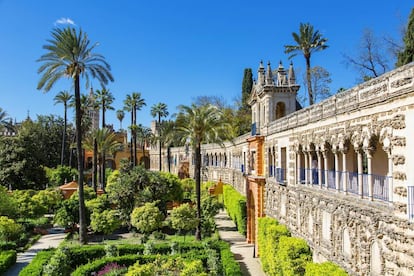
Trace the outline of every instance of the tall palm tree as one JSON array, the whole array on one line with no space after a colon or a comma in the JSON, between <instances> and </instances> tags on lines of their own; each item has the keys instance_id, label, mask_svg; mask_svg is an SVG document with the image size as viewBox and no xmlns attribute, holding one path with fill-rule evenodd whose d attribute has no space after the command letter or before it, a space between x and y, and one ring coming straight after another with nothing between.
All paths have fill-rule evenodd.
<instances>
[{"instance_id":1,"label":"tall palm tree","mask_svg":"<svg viewBox=\"0 0 414 276\"><path fill-rule=\"evenodd\" d=\"M65 77L73 79L75 96L76 132L76 145L78 157L78 170L79 174L78 178L79 188L79 208L80 226L79 237L81 245L87 243L86 220L85 212L84 191L83 185L84 183L84 164L82 148L82 137L81 122L82 118L80 100L80 80L81 76L86 78L87 84L89 80L89 73L93 78L97 78L102 86L113 80L110 70L110 66L102 55L94 53L95 48L97 44L90 45L90 41L87 35L80 28L78 31L74 28L68 27L64 29L56 28L52 30L51 34L52 38L46 41L49 43L42 47L47 51L37 61L42 63L37 72L43 74L40 79L37 88L48 92L58 80Z\"/></svg>"},{"instance_id":2,"label":"tall palm tree","mask_svg":"<svg viewBox=\"0 0 414 276\"><path fill-rule=\"evenodd\" d=\"M178 107L179 111L176 118L176 125L177 135L182 143L188 143L191 147L193 151L195 161L194 172L196 184L197 208L197 214L198 222L196 230L195 237L197 240L201 240L201 192L200 188L201 184L201 145L204 143L217 143L223 146L223 142L227 138L223 135L227 133L228 124L224 122L221 110L215 106L209 104L198 106L194 104L190 106L181 105Z\"/></svg>"},{"instance_id":3,"label":"tall palm tree","mask_svg":"<svg viewBox=\"0 0 414 276\"><path fill-rule=\"evenodd\" d=\"M133 93L127 95L125 101L124 99L125 110L131 112L131 146L131 161L134 167L135 166L137 165L137 158L136 154L137 148L137 139L136 135L137 127L136 121L137 122L136 118L137 118L136 114L139 109L140 111L142 107L146 105L145 100L141 97L141 93L137 92L133 92Z\"/></svg>"},{"instance_id":4,"label":"tall palm tree","mask_svg":"<svg viewBox=\"0 0 414 276\"><path fill-rule=\"evenodd\" d=\"M284 45L286 54L293 53L289 58L289 59L295 56L299 53L302 53L305 59L306 63L306 74L309 103L311 106L314 102L313 98L314 99L313 95L311 79L311 65L310 61L312 53L326 49L329 45L326 45L327 39L322 37L318 30L315 31L313 26L309 23L300 23L299 34L294 32L292 34L293 38L297 45Z\"/></svg>"},{"instance_id":5,"label":"tall palm tree","mask_svg":"<svg viewBox=\"0 0 414 276\"><path fill-rule=\"evenodd\" d=\"M153 135L151 129L142 125L143 124L139 124L137 127L137 139L139 142L141 146L143 157L144 162L145 162L145 145L148 144L151 139ZM144 167L147 168L146 164L144 163Z\"/></svg>"},{"instance_id":6,"label":"tall palm tree","mask_svg":"<svg viewBox=\"0 0 414 276\"><path fill-rule=\"evenodd\" d=\"M103 128L94 130L85 137L83 145L86 150L93 151L95 160L97 155L101 157L97 159L97 163L101 169L104 166L105 160L103 153L109 152L113 156L122 144L116 140L116 134L108 128ZM105 174L101 174L102 180L101 178L102 183L105 183ZM96 193L97 188L96 185L96 180L95 182L94 189ZM96 162L93 166L95 167ZM96 168L95 171L96 176ZM102 188L104 189L104 185Z\"/></svg>"},{"instance_id":7,"label":"tall palm tree","mask_svg":"<svg viewBox=\"0 0 414 276\"><path fill-rule=\"evenodd\" d=\"M114 101L114 97L112 93L107 89L103 87L101 90L96 90L95 96L96 98L96 104L98 105L102 112L102 122L101 127L104 128L106 127L105 114L107 110L114 110L114 109L111 105Z\"/></svg>"},{"instance_id":8,"label":"tall palm tree","mask_svg":"<svg viewBox=\"0 0 414 276\"><path fill-rule=\"evenodd\" d=\"M96 103L100 108L102 112L102 129L106 127L105 116L106 110L114 110L114 108L110 105L114 102L114 97L110 91L104 87L100 90L96 90L96 94L95 95L96 99ZM100 168L101 168L101 170L102 190L105 191L105 176L106 164L105 162L106 158L106 154L105 149L101 151L103 161Z\"/></svg>"},{"instance_id":9,"label":"tall palm tree","mask_svg":"<svg viewBox=\"0 0 414 276\"><path fill-rule=\"evenodd\" d=\"M123 110L117 110L116 112L116 116L120 123L120 129L122 129L122 122L125 116L125 114Z\"/></svg>"},{"instance_id":10,"label":"tall palm tree","mask_svg":"<svg viewBox=\"0 0 414 276\"><path fill-rule=\"evenodd\" d=\"M167 110L167 106L165 103L159 102L161 103L155 104L151 107L151 114L153 118L157 117L158 119L157 123L157 127L159 146L159 171L163 170L162 169L162 163L161 156L162 148L161 150L162 144L161 136L162 138L161 131L161 118L164 117L168 116L169 114Z\"/></svg>"},{"instance_id":11,"label":"tall palm tree","mask_svg":"<svg viewBox=\"0 0 414 276\"><path fill-rule=\"evenodd\" d=\"M62 103L64 106L64 127L62 136L62 140L61 159L61 166L63 166L64 161L64 157L66 141L67 123L67 111L68 105L71 100L73 97L68 91L64 90L62 91L61 91L54 97L54 101L55 105L58 104Z\"/></svg>"}]
</instances>

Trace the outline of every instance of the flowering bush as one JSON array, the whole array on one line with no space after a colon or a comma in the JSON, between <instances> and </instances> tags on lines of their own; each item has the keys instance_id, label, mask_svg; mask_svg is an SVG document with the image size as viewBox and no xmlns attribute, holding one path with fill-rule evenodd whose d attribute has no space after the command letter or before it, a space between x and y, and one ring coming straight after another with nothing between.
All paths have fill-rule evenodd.
<instances>
[{"instance_id":1,"label":"flowering bush","mask_svg":"<svg viewBox=\"0 0 414 276\"><path fill-rule=\"evenodd\" d=\"M116 263L108 263L95 275L98 276L103 276L103 275L107 276L111 276L124 275L124 274L127 270L128 269L124 266L121 266Z\"/></svg>"}]
</instances>

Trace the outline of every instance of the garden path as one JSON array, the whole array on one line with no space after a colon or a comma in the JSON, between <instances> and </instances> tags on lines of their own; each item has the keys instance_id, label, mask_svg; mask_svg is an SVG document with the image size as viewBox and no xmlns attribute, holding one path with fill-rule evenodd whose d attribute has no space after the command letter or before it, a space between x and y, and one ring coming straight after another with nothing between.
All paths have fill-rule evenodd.
<instances>
[{"instance_id":1,"label":"garden path","mask_svg":"<svg viewBox=\"0 0 414 276\"><path fill-rule=\"evenodd\" d=\"M260 259L254 257L254 245L246 243L246 238L238 232L235 224L224 210L221 210L218 215L215 216L215 220L219 233L220 238L226 242L230 243L230 249L234 255L235 259L240 265L243 275L266 276L261 266Z\"/></svg>"},{"instance_id":2,"label":"garden path","mask_svg":"<svg viewBox=\"0 0 414 276\"><path fill-rule=\"evenodd\" d=\"M24 267L29 264L36 255L38 251L50 248L56 248L65 238L67 234L63 233L63 229L50 229L48 234L44 235L31 247L27 251L17 254L17 259L16 264L11 267L4 275L7 276L17 276Z\"/></svg>"}]
</instances>

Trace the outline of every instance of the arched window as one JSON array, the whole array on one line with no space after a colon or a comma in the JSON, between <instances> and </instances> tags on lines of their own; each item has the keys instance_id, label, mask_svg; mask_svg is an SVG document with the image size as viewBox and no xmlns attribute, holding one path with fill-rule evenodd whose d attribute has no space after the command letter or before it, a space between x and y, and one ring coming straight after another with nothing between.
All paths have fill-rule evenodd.
<instances>
[{"instance_id":1,"label":"arched window","mask_svg":"<svg viewBox=\"0 0 414 276\"><path fill-rule=\"evenodd\" d=\"M276 105L275 115L275 119L278 119L284 117L286 114L286 110L285 103L283 102L278 102Z\"/></svg>"}]
</instances>

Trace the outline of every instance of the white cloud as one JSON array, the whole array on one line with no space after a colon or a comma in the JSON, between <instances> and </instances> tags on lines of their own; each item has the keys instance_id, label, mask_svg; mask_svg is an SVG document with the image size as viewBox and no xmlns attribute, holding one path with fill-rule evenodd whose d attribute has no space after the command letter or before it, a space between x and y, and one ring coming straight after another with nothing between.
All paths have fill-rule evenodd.
<instances>
[{"instance_id":1,"label":"white cloud","mask_svg":"<svg viewBox=\"0 0 414 276\"><path fill-rule=\"evenodd\" d=\"M65 18L63 17L61 18L57 20L56 20L54 24L56 25L60 24L75 25L76 25L72 19L68 18Z\"/></svg>"}]
</instances>

